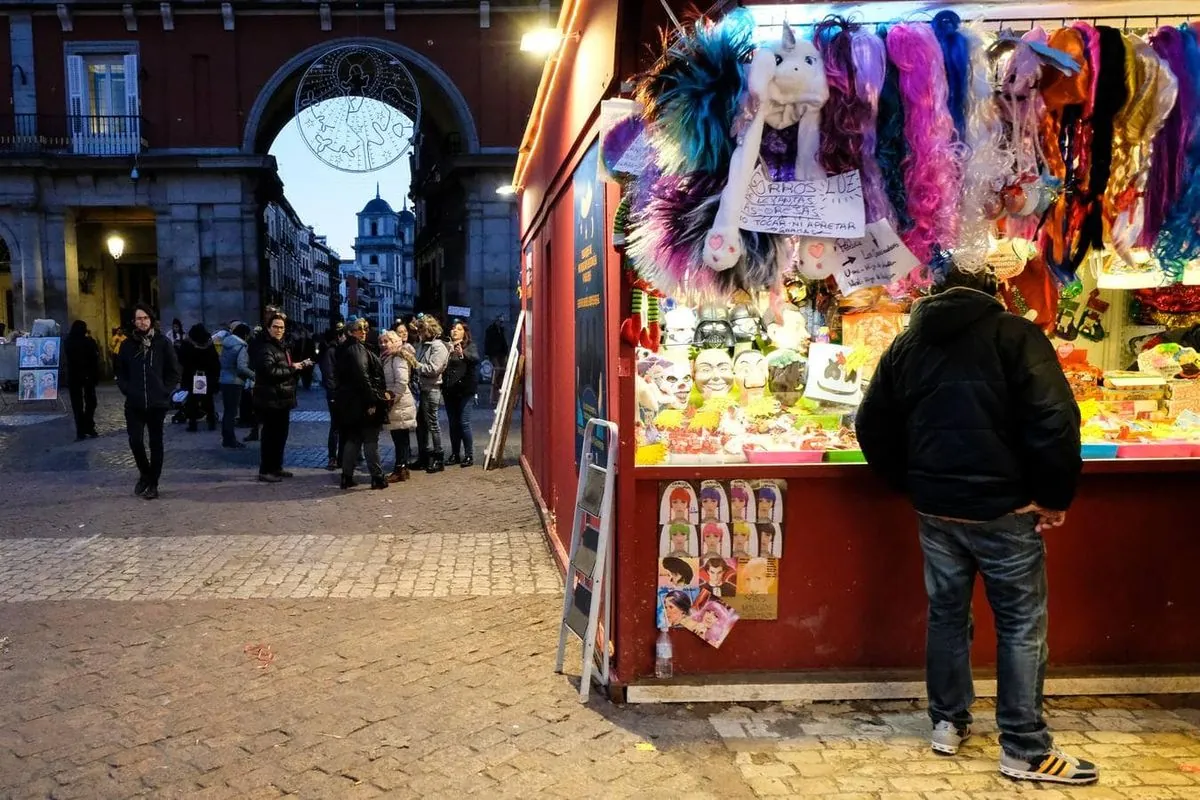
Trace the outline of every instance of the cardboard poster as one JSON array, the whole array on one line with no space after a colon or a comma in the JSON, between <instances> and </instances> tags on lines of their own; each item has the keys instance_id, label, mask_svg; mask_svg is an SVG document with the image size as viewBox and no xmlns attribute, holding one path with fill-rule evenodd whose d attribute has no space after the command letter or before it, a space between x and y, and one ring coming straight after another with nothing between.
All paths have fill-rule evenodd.
<instances>
[{"instance_id":1,"label":"cardboard poster","mask_svg":"<svg viewBox=\"0 0 1200 800\"><path fill-rule=\"evenodd\" d=\"M906 276L922 264L903 243L886 219L865 225L865 237L836 239L834 246L836 266L833 273L839 289L844 296L859 289L876 286L887 286Z\"/></svg>"},{"instance_id":2,"label":"cardboard poster","mask_svg":"<svg viewBox=\"0 0 1200 800\"><path fill-rule=\"evenodd\" d=\"M59 337L21 337L16 340L18 355L18 401L56 400L58 396L59 371L61 356L61 341Z\"/></svg>"},{"instance_id":3,"label":"cardboard poster","mask_svg":"<svg viewBox=\"0 0 1200 800\"><path fill-rule=\"evenodd\" d=\"M788 235L818 237L862 238L866 232L865 213L860 174L857 170L826 178L790 181L770 181L761 168L754 171L739 226L742 230Z\"/></svg>"},{"instance_id":4,"label":"cardboard poster","mask_svg":"<svg viewBox=\"0 0 1200 800\"><path fill-rule=\"evenodd\" d=\"M779 558L757 558L737 558L736 588L737 594L728 600L730 606L736 610L742 619L755 620L776 620L778 616L778 586Z\"/></svg>"}]
</instances>

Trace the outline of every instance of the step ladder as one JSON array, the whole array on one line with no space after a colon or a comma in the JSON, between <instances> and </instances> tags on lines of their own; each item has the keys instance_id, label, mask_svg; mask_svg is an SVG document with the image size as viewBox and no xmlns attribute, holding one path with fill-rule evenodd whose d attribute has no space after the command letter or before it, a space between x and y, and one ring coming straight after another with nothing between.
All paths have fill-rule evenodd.
<instances>
[{"instance_id":1,"label":"step ladder","mask_svg":"<svg viewBox=\"0 0 1200 800\"><path fill-rule=\"evenodd\" d=\"M579 693L580 702L587 702L593 676L603 687L609 684L609 641L612 634L612 597L610 577L612 564L611 533L613 494L617 448L617 424L593 417L586 425L583 438L569 557L565 579L564 598L555 672L562 675L568 630L582 641L583 651ZM607 450L602 463L598 463L596 442L597 434L602 428L607 434ZM597 643L597 626L601 639Z\"/></svg>"}]
</instances>

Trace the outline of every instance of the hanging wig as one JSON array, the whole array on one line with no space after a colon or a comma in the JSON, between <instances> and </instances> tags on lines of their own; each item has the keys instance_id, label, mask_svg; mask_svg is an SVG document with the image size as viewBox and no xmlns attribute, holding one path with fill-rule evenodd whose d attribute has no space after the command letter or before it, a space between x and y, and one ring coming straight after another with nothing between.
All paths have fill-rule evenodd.
<instances>
[{"instance_id":1,"label":"hanging wig","mask_svg":"<svg viewBox=\"0 0 1200 800\"><path fill-rule=\"evenodd\" d=\"M1139 246L1150 248L1159 235L1168 211L1178 199L1182 191L1183 169L1187 144L1190 139L1193 118L1196 106L1196 83L1187 66L1183 32L1176 28L1164 25L1151 38L1151 46L1167 65L1178 82L1178 100L1160 131L1153 141L1151 169L1146 188L1144 222Z\"/></svg>"},{"instance_id":2,"label":"hanging wig","mask_svg":"<svg viewBox=\"0 0 1200 800\"><path fill-rule=\"evenodd\" d=\"M967 118L971 76L970 47L967 37L960 32L961 20L958 14L950 10L944 10L936 14L931 24L941 47L948 88L948 106L960 141L966 141Z\"/></svg>"},{"instance_id":3,"label":"hanging wig","mask_svg":"<svg viewBox=\"0 0 1200 800\"><path fill-rule=\"evenodd\" d=\"M662 54L654 65L638 82L636 97L643 105L651 140L663 172L675 174L691 173L724 174L735 146L729 132L738 112L744 86L745 66L754 48L754 22L749 10L739 9L729 13L719 22L701 19L681 30L664 33Z\"/></svg>"},{"instance_id":4,"label":"hanging wig","mask_svg":"<svg viewBox=\"0 0 1200 800\"><path fill-rule=\"evenodd\" d=\"M867 115L863 129L862 154L862 181L867 222L887 219L895 230L897 224L896 215L885 189L883 176L876 155L878 114L881 90L885 79L887 67L886 49L883 40L870 31L861 28L853 33L851 39L853 59L855 66L855 92L866 104Z\"/></svg>"},{"instance_id":5,"label":"hanging wig","mask_svg":"<svg viewBox=\"0 0 1200 800\"><path fill-rule=\"evenodd\" d=\"M1075 267L1071 262L1070 237L1069 233L1072 205L1078 195L1085 190L1082 166L1081 130L1086 108L1090 102L1093 69L1087 58L1087 42L1079 28L1069 27L1055 31L1049 38L1050 46L1072 57L1082 68L1074 75L1057 72L1050 72L1043 81L1042 94L1046 112L1042 122L1042 139L1047 170L1051 176L1064 184L1066 190L1055 201L1043 221L1040 239L1042 255L1059 284L1071 283L1075 277Z\"/></svg>"},{"instance_id":6,"label":"hanging wig","mask_svg":"<svg viewBox=\"0 0 1200 800\"><path fill-rule=\"evenodd\" d=\"M983 265L989 248L995 220L1002 211L1000 194L1010 173L1010 155L1005 151L1003 131L996 99L989 76L989 66L984 38L980 31L968 28L964 33L970 61L970 78L967 95L966 150L963 168L963 191L960 206L960 225L958 242L954 253L956 262L963 268L971 269Z\"/></svg>"},{"instance_id":7,"label":"hanging wig","mask_svg":"<svg viewBox=\"0 0 1200 800\"><path fill-rule=\"evenodd\" d=\"M1143 195L1150 170L1152 143L1175 106L1178 96L1178 81L1166 64L1149 45L1139 40L1128 40L1134 54L1135 67L1126 71L1127 86L1133 88L1132 80L1137 87L1115 125L1112 173L1106 199L1106 211L1111 220L1111 237L1116 251L1129 266L1137 266L1141 260L1132 253L1142 233L1145 211Z\"/></svg>"},{"instance_id":8,"label":"hanging wig","mask_svg":"<svg viewBox=\"0 0 1200 800\"><path fill-rule=\"evenodd\" d=\"M947 110L946 75L937 38L928 24L906 23L892 28L887 37L888 56L896 68L905 110L904 132L909 151L903 163L908 212L913 220L913 227L902 236L906 245L922 263L926 263L937 246L948 247L957 241L958 206L961 179L954 141L954 124Z\"/></svg>"},{"instance_id":9,"label":"hanging wig","mask_svg":"<svg viewBox=\"0 0 1200 800\"><path fill-rule=\"evenodd\" d=\"M897 231L902 233L912 228L912 219L907 210L907 198L902 165L909 151L905 137L905 112L901 97L898 72L890 59L886 62L885 77L880 93L876 128L877 136L875 155L883 179L885 191L897 219ZM887 31L881 27L879 34L886 47Z\"/></svg>"},{"instance_id":10,"label":"hanging wig","mask_svg":"<svg viewBox=\"0 0 1200 800\"><path fill-rule=\"evenodd\" d=\"M821 108L819 161L828 175L835 175L862 168L864 134L870 114L868 103L857 92L852 44L852 37L859 27L841 18L829 17L817 25L814 31L814 43L822 54L829 91L828 99Z\"/></svg>"},{"instance_id":11,"label":"hanging wig","mask_svg":"<svg viewBox=\"0 0 1200 800\"><path fill-rule=\"evenodd\" d=\"M1170 208L1154 246L1153 253L1160 265L1174 282L1180 279L1187 264L1200 256L1200 231L1196 228L1200 220L1200 120L1192 119L1189 128L1186 160L1180 195ZM1193 88L1200 86L1200 43L1194 30L1184 25L1181 30L1184 50L1186 75ZM1193 108L1194 115L1200 108Z\"/></svg>"},{"instance_id":12,"label":"hanging wig","mask_svg":"<svg viewBox=\"0 0 1200 800\"><path fill-rule=\"evenodd\" d=\"M1043 193L1043 149L1039 132L1045 106L1040 87L1043 75L1042 61L1033 48L1033 44L1044 45L1048 37L1040 27L1035 27L1017 39L1009 37L996 41L989 50L989 58L995 58L996 80L998 86L997 103L1005 133L1004 145L1009 164L1003 195L1004 206L1009 214L1000 220L1005 234L1011 238L1034 239L1040 219L1033 212L1036 208L1030 200L1030 192Z\"/></svg>"}]
</instances>

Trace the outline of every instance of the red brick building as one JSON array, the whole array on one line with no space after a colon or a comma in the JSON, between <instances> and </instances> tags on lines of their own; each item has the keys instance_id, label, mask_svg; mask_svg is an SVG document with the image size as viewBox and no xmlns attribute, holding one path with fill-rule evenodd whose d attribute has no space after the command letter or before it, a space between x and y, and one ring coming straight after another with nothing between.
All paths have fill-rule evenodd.
<instances>
[{"instance_id":1,"label":"red brick building","mask_svg":"<svg viewBox=\"0 0 1200 800\"><path fill-rule=\"evenodd\" d=\"M11 0L0 7L0 94L11 101L0 116L0 239L10 252L7 274L0 258L0 295L12 294L10 326L27 327L34 318L85 319L94 329L108 331L137 300L156 304L165 316L210 322L255 317L266 278L261 246L264 205L281 194L268 148L282 127L292 121L298 80L317 57L347 43L372 45L399 57L414 76L422 98L419 145L413 157L415 211L427 225L417 249L438 250L442 271L425 277L439 302L478 307L480 316L509 312L515 304L518 256L514 208L494 188L508 183L542 65L519 52L520 33L543 20L546 9L525 2L321 2L274 0L136 2ZM122 238L123 252L116 259L106 244L114 234Z\"/></svg>"}]
</instances>

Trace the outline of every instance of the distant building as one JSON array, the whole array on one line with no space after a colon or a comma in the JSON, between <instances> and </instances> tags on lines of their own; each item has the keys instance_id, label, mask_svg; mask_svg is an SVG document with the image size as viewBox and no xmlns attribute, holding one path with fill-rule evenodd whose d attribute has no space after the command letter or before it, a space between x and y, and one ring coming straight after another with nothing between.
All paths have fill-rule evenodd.
<instances>
[{"instance_id":1,"label":"distant building","mask_svg":"<svg viewBox=\"0 0 1200 800\"><path fill-rule=\"evenodd\" d=\"M280 307L289 319L304 323L314 332L323 331L334 322L339 309L338 265L341 259L329 247L325 237L317 235L311 226L305 226L286 199L267 203L264 214L266 232L264 254L267 275L265 295L266 302Z\"/></svg>"},{"instance_id":2,"label":"distant building","mask_svg":"<svg viewBox=\"0 0 1200 800\"><path fill-rule=\"evenodd\" d=\"M389 203L380 197L378 187L376 197L368 202L358 214L358 231L354 245L355 254L354 269L373 286L374 313L367 314L376 326L389 327L397 316L413 311L417 285L414 272L413 251L415 215L405 207L400 213L395 212Z\"/></svg>"}]
</instances>

